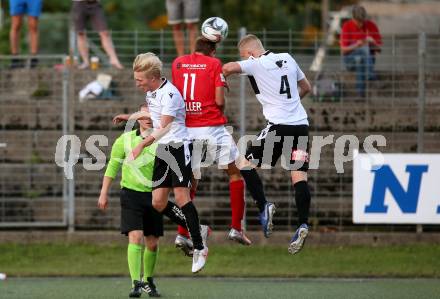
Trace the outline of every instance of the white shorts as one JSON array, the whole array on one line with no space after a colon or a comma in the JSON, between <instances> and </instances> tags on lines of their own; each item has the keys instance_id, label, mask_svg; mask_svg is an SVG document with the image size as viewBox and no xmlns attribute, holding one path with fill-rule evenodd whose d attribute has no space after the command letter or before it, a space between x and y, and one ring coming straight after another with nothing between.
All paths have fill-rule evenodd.
<instances>
[{"instance_id":1,"label":"white shorts","mask_svg":"<svg viewBox=\"0 0 440 299\"><path fill-rule=\"evenodd\" d=\"M235 161L239 155L238 149L232 136L222 124L221 126L199 127L188 127L188 132L190 137L193 142L193 147L192 164L193 170L198 169L201 167L207 167L211 165L215 162L222 168L226 168L227 165Z\"/></svg>"}]
</instances>

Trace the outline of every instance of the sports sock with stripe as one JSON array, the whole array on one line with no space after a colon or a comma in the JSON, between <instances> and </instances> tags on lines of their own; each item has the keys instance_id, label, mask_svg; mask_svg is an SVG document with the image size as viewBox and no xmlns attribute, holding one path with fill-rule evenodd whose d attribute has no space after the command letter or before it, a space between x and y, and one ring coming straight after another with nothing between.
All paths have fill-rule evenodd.
<instances>
[{"instance_id":1,"label":"sports sock with stripe","mask_svg":"<svg viewBox=\"0 0 440 299\"><path fill-rule=\"evenodd\" d=\"M167 205L163 211L162 210L162 214L166 216L173 222L178 225L185 226L187 226L186 220L184 215L181 209L174 203L170 201L168 201Z\"/></svg>"}]
</instances>

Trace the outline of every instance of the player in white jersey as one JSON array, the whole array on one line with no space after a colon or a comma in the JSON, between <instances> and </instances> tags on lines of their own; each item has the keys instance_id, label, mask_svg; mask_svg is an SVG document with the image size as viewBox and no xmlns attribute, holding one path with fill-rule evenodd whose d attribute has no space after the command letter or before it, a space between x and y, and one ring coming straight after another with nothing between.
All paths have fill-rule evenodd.
<instances>
[{"instance_id":1,"label":"player in white jersey","mask_svg":"<svg viewBox=\"0 0 440 299\"><path fill-rule=\"evenodd\" d=\"M134 77L137 87L145 92L149 113L133 115L136 119L144 119L151 117L153 124L154 131L134 148L131 154L133 159L137 158L145 147L149 146L154 142L158 142L152 180L153 184L153 207L173 220L176 224L186 226L190 232L194 246L192 272L196 273L204 267L208 253L206 242L209 228L205 226L200 227L198 213L190 198L190 184L192 171L191 166L191 147L185 122L185 103L179 92L166 78L162 78L162 62L154 53L145 53L137 56L133 64ZM175 200L180 209L177 210L168 203L168 195L173 188ZM124 114L114 117L115 122L127 120L132 116Z\"/></svg>"},{"instance_id":2,"label":"player in white jersey","mask_svg":"<svg viewBox=\"0 0 440 299\"><path fill-rule=\"evenodd\" d=\"M246 35L239 43L240 56L245 60L224 64L223 69L224 76L228 76L235 73L244 73L248 75L252 87L263 108L263 113L267 121L267 126L258 134L257 139L248 149L245 156L249 164L259 167L264 164L274 166L280 157L282 166L291 172L291 178L295 191L295 199L298 212L298 227L289 245L289 252L294 254L300 251L308 233L308 217L311 198L307 181L308 159L308 122L305 110L300 101L311 89L310 84L304 74L290 54L286 53L275 53L265 50L260 40L254 35Z\"/></svg>"}]
</instances>

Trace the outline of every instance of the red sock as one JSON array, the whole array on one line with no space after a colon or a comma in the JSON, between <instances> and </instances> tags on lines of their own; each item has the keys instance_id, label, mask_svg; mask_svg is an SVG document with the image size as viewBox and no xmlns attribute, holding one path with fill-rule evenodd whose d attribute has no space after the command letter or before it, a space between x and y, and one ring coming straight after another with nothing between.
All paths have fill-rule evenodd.
<instances>
[{"instance_id":1,"label":"red sock","mask_svg":"<svg viewBox=\"0 0 440 299\"><path fill-rule=\"evenodd\" d=\"M230 203L232 215L232 223L231 227L237 230L241 231L241 221L243 218L245 204L244 197L244 180L231 181L229 185L230 193Z\"/></svg>"},{"instance_id":2,"label":"red sock","mask_svg":"<svg viewBox=\"0 0 440 299\"><path fill-rule=\"evenodd\" d=\"M178 234L179 234L188 238L190 238L189 232L188 232L187 228L183 227L179 225L178 228ZM195 190L194 192L191 188L190 193L190 197L192 201L194 200L195 196Z\"/></svg>"}]
</instances>

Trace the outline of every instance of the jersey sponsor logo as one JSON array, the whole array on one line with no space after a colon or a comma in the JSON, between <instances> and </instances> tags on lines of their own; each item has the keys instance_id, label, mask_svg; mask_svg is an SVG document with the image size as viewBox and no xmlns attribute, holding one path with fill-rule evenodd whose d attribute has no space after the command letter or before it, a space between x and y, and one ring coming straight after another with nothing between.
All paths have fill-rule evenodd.
<instances>
[{"instance_id":1,"label":"jersey sponsor logo","mask_svg":"<svg viewBox=\"0 0 440 299\"><path fill-rule=\"evenodd\" d=\"M185 101L186 111L189 112L198 112L202 110L201 106L201 102L194 101L188 102L190 101L186 102Z\"/></svg>"},{"instance_id":2,"label":"jersey sponsor logo","mask_svg":"<svg viewBox=\"0 0 440 299\"><path fill-rule=\"evenodd\" d=\"M181 64L182 69L183 68L192 69L206 69L207 65L205 64L195 64L183 63L185 64Z\"/></svg>"},{"instance_id":3,"label":"jersey sponsor logo","mask_svg":"<svg viewBox=\"0 0 440 299\"><path fill-rule=\"evenodd\" d=\"M309 157L308 153L302 150L298 149L293 151L292 150L291 159L293 161L300 161L309 162Z\"/></svg>"}]
</instances>

